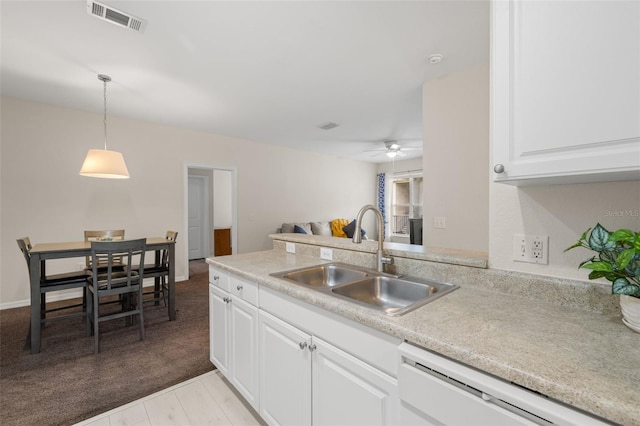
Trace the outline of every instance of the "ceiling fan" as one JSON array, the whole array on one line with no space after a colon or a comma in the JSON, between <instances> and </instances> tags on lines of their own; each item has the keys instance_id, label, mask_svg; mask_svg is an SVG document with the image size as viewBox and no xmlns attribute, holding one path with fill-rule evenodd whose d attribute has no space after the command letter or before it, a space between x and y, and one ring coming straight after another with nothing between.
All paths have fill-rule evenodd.
<instances>
[{"instance_id":1,"label":"ceiling fan","mask_svg":"<svg viewBox=\"0 0 640 426\"><path fill-rule=\"evenodd\" d=\"M402 157L408 155L403 151L413 150L417 150L421 148L408 147L402 148L396 140L389 139L384 141L385 148L370 150L371 151L381 152L374 155L379 155L386 154L389 158Z\"/></svg>"}]
</instances>

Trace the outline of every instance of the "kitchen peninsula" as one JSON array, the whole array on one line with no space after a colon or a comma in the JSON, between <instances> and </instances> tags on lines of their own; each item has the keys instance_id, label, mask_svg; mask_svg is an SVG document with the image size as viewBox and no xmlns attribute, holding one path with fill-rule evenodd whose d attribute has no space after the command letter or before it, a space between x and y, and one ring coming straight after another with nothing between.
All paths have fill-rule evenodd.
<instances>
[{"instance_id":1,"label":"kitchen peninsula","mask_svg":"<svg viewBox=\"0 0 640 426\"><path fill-rule=\"evenodd\" d=\"M310 313L321 312L343 321L345 327L364 327L380 338L382 354L396 342L405 341L499 378L608 421L628 425L640 425L640 371L627 367L640 365L640 336L621 324L617 300L596 283L556 279L489 269L481 254L417 249L415 253L389 248L388 253L394 256L395 273L424 277L459 285L460 289L402 316L394 317L272 277L271 273L330 262L320 259L320 248L331 248L334 261L370 267L376 255L367 244L352 245L349 240L339 241L335 238L286 234L272 235L274 250L207 259L213 275L220 272L255 284L259 291L257 307L277 294L309 308ZM382 370L394 376L394 367L382 360ZM286 253L287 243L295 244L295 254Z\"/></svg>"}]
</instances>

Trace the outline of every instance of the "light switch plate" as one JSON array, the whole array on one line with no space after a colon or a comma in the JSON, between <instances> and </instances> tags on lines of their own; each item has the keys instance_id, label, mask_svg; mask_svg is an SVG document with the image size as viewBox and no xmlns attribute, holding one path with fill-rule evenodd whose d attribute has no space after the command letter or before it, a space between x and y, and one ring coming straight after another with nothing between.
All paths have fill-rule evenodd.
<instances>
[{"instance_id":1,"label":"light switch plate","mask_svg":"<svg viewBox=\"0 0 640 426\"><path fill-rule=\"evenodd\" d=\"M436 229L445 229L446 227L446 217L434 217L433 227Z\"/></svg>"},{"instance_id":2,"label":"light switch plate","mask_svg":"<svg viewBox=\"0 0 640 426\"><path fill-rule=\"evenodd\" d=\"M548 253L549 237L547 236L526 235L522 234L515 234L513 241L513 261L541 264L548 264Z\"/></svg>"}]
</instances>

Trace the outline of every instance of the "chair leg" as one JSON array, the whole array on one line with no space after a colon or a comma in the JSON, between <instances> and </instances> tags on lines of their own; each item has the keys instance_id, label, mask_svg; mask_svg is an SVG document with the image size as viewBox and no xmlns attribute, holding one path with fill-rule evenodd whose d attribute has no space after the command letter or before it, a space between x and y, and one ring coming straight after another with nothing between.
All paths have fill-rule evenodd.
<instances>
[{"instance_id":1,"label":"chair leg","mask_svg":"<svg viewBox=\"0 0 640 426\"><path fill-rule=\"evenodd\" d=\"M99 337L99 301L97 292L96 288L93 296L94 312L93 310L94 342L94 354L98 354L100 349L99 342L100 344Z\"/></svg>"},{"instance_id":2,"label":"chair leg","mask_svg":"<svg viewBox=\"0 0 640 426\"><path fill-rule=\"evenodd\" d=\"M46 293L41 293L41 297L40 312L41 323L44 323L46 318Z\"/></svg>"},{"instance_id":3,"label":"chair leg","mask_svg":"<svg viewBox=\"0 0 640 426\"><path fill-rule=\"evenodd\" d=\"M163 276L161 278L161 291L164 304L165 307L167 307L167 293L165 292L166 284L166 278L167 277Z\"/></svg>"},{"instance_id":4,"label":"chair leg","mask_svg":"<svg viewBox=\"0 0 640 426\"><path fill-rule=\"evenodd\" d=\"M87 337L91 336L91 324L93 317L93 308L94 310L93 301L93 296L89 297L89 293L90 291L88 287L85 287L84 292L84 298L86 302L86 315L85 313L86 319L86 335Z\"/></svg>"},{"instance_id":5,"label":"chair leg","mask_svg":"<svg viewBox=\"0 0 640 426\"><path fill-rule=\"evenodd\" d=\"M144 340L145 336L144 324L143 307L143 289L142 282L140 282L139 291L137 297L138 301L137 306L138 313L140 326L140 340Z\"/></svg>"}]
</instances>

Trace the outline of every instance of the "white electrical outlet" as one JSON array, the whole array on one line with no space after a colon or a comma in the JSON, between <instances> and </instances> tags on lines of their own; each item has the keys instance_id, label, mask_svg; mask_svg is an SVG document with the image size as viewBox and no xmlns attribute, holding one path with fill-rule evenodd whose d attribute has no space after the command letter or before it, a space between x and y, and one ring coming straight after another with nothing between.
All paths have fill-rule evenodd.
<instances>
[{"instance_id":1,"label":"white electrical outlet","mask_svg":"<svg viewBox=\"0 0 640 426\"><path fill-rule=\"evenodd\" d=\"M329 260L333 260L332 255L332 249L322 247L320 250L320 255L321 259Z\"/></svg>"},{"instance_id":2,"label":"white electrical outlet","mask_svg":"<svg viewBox=\"0 0 640 426\"><path fill-rule=\"evenodd\" d=\"M549 236L537 236L531 235L515 234L513 241L513 260L515 261L542 264L548 264L548 246Z\"/></svg>"},{"instance_id":3,"label":"white electrical outlet","mask_svg":"<svg viewBox=\"0 0 640 426\"><path fill-rule=\"evenodd\" d=\"M286 242L286 252L289 253L295 254L295 245L294 243Z\"/></svg>"},{"instance_id":4,"label":"white electrical outlet","mask_svg":"<svg viewBox=\"0 0 640 426\"><path fill-rule=\"evenodd\" d=\"M446 217L434 217L433 227L437 229L445 229L446 227Z\"/></svg>"}]
</instances>

